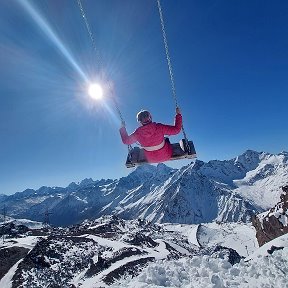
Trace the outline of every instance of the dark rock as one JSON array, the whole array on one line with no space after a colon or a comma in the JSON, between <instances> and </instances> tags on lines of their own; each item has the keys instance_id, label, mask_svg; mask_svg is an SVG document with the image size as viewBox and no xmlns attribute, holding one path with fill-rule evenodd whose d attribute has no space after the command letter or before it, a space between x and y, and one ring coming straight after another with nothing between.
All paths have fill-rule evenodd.
<instances>
[{"instance_id":1,"label":"dark rock","mask_svg":"<svg viewBox=\"0 0 288 288\"><path fill-rule=\"evenodd\" d=\"M218 247L217 245L211 255L213 257L224 259L225 259L232 265L233 265L240 262L241 259L243 259L234 249L225 247L219 245Z\"/></svg>"},{"instance_id":2,"label":"dark rock","mask_svg":"<svg viewBox=\"0 0 288 288\"><path fill-rule=\"evenodd\" d=\"M60 288L68 287L69 280L73 278L75 274L88 268L91 260L98 249L98 245L93 240L82 237L49 236L47 239L40 240L31 251L30 251L19 265L13 277L13 281L12 288L25 287L47 287Z\"/></svg>"},{"instance_id":3,"label":"dark rock","mask_svg":"<svg viewBox=\"0 0 288 288\"><path fill-rule=\"evenodd\" d=\"M6 235L5 236L13 238L17 237L21 237L21 236L29 231L30 231L30 229L24 225L18 225L13 222L7 222L9 223L5 223L1 224L0 232L0 236Z\"/></svg>"},{"instance_id":4,"label":"dark rock","mask_svg":"<svg viewBox=\"0 0 288 288\"><path fill-rule=\"evenodd\" d=\"M2 248L0 251L0 260L1 258L0 265L0 279L9 271L12 266L16 264L19 260L23 258L28 254L29 251L30 250L22 247L12 247L10 248Z\"/></svg>"},{"instance_id":5,"label":"dark rock","mask_svg":"<svg viewBox=\"0 0 288 288\"><path fill-rule=\"evenodd\" d=\"M136 233L134 237L130 241L126 241L132 245L138 246L142 246L155 247L159 245L157 242L153 241L151 237L145 235L139 232L140 233Z\"/></svg>"},{"instance_id":6,"label":"dark rock","mask_svg":"<svg viewBox=\"0 0 288 288\"><path fill-rule=\"evenodd\" d=\"M175 249L169 244L166 242L164 242L166 247L166 248L170 253L167 257L168 260L174 259L176 260L180 258L182 257L180 256L183 256L180 252Z\"/></svg>"},{"instance_id":7,"label":"dark rock","mask_svg":"<svg viewBox=\"0 0 288 288\"><path fill-rule=\"evenodd\" d=\"M100 251L98 254L98 261L95 263L92 262L89 269L88 270L85 275L87 277L91 277L110 267L112 264L122 260L123 259L136 255L141 255L147 253L142 252L138 249L133 247L124 247L113 254L113 255L110 259L106 259L102 257L102 253Z\"/></svg>"},{"instance_id":8,"label":"dark rock","mask_svg":"<svg viewBox=\"0 0 288 288\"><path fill-rule=\"evenodd\" d=\"M143 268L148 262L151 262L155 260L153 257L146 257L148 258L144 258L129 262L122 266L114 270L108 274L107 274L103 280L106 284L110 285L114 282L119 279L123 276L125 275L129 275L136 276Z\"/></svg>"},{"instance_id":9,"label":"dark rock","mask_svg":"<svg viewBox=\"0 0 288 288\"><path fill-rule=\"evenodd\" d=\"M90 266L86 273L85 272L85 277L86 277L90 278L104 270L110 267L111 265L111 263L102 257L102 255L100 251L98 254L98 261L95 263L91 260Z\"/></svg>"},{"instance_id":10,"label":"dark rock","mask_svg":"<svg viewBox=\"0 0 288 288\"><path fill-rule=\"evenodd\" d=\"M252 223L256 230L256 237L260 247L261 246L270 241L278 237L288 233L288 226L284 226L280 220L286 219L286 224L288 221L288 185L282 187L283 194L280 197L280 201L272 208L268 211L266 217L261 217L261 214L252 216Z\"/></svg>"},{"instance_id":11,"label":"dark rock","mask_svg":"<svg viewBox=\"0 0 288 288\"><path fill-rule=\"evenodd\" d=\"M139 249L132 247L125 247L119 250L115 253L113 255L112 259L109 261L112 263L114 263L123 259L129 257L133 256L138 255L146 254L146 251L145 253L140 251Z\"/></svg>"},{"instance_id":12,"label":"dark rock","mask_svg":"<svg viewBox=\"0 0 288 288\"><path fill-rule=\"evenodd\" d=\"M273 254L273 252L278 250L282 250L285 248L283 247L277 247L273 245L272 245L270 249L269 249L266 251L270 254Z\"/></svg>"}]
</instances>

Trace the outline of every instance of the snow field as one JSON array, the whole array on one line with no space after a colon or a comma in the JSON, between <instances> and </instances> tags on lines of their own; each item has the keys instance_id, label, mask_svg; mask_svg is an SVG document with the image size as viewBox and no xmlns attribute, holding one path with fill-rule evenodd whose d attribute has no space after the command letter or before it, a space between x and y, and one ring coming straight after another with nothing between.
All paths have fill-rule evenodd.
<instances>
[{"instance_id":1,"label":"snow field","mask_svg":"<svg viewBox=\"0 0 288 288\"><path fill-rule=\"evenodd\" d=\"M221 259L216 259L206 256L201 257L197 256L171 261L164 260L149 264L137 277L133 278L129 277L116 283L109 287L118 288L158 288L162 287L175 288L217 288L232 287L251 288L255 287L272 288L288 288L288 246L282 250L276 251L271 255L267 256L260 256L248 262L241 260L241 262L232 266L228 261Z\"/></svg>"}]
</instances>

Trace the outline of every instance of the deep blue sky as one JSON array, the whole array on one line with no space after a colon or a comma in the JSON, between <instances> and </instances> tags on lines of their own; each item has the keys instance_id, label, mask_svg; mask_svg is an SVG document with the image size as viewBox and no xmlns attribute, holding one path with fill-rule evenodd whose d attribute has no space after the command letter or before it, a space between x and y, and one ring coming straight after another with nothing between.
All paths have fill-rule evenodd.
<instances>
[{"instance_id":1,"label":"deep blue sky","mask_svg":"<svg viewBox=\"0 0 288 288\"><path fill-rule=\"evenodd\" d=\"M142 108L149 109L157 122L173 123L174 103L172 98L156 0L82 0L93 33L97 49L94 51L76 0L7 1L1 0L0 24L0 193L12 193L42 186L66 186L73 181L80 181L85 178L118 178L131 172L124 167L127 149L121 142L118 131L120 121L110 98L96 104L87 97L85 77L113 83L116 97L130 133L136 128L135 114ZM288 138L287 112L288 102L288 2L258 0L218 1L166 0L162 2L179 103L182 110L186 132L194 142L200 159L204 161L230 159L249 149L274 153L287 150ZM177 161L176 168L190 161ZM180 137L173 137L171 141L178 141ZM31 15L31 9L37 12Z\"/></svg>"}]
</instances>

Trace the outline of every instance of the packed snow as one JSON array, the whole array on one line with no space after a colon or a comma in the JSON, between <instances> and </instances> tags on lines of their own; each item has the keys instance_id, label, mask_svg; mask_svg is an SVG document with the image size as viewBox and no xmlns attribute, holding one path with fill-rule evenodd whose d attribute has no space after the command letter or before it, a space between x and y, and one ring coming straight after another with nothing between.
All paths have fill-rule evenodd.
<instances>
[{"instance_id":1,"label":"packed snow","mask_svg":"<svg viewBox=\"0 0 288 288\"><path fill-rule=\"evenodd\" d=\"M232 266L226 259L215 259L208 256L194 256L191 258L185 258L170 261L164 260L148 264L137 277L132 278L130 277L125 278L110 286L114 288L158 288L162 287L175 288L219 288L230 287L249 288L253 287L280 288L288 287L288 236L287 234L274 240L257 250L254 255L245 261L245 258L238 263ZM285 248L275 251L272 255L266 252L272 245L279 246Z\"/></svg>"}]
</instances>

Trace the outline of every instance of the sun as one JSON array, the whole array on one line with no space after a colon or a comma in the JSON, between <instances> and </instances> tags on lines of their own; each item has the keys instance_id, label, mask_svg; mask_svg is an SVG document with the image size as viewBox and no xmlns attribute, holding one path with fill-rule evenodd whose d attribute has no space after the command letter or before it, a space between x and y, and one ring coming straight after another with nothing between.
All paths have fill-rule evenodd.
<instances>
[{"instance_id":1,"label":"sun","mask_svg":"<svg viewBox=\"0 0 288 288\"><path fill-rule=\"evenodd\" d=\"M102 98L103 96L103 91L102 87L98 84L97 83L93 83L92 85L91 83L88 89L88 93L90 97L96 100L98 100Z\"/></svg>"}]
</instances>

